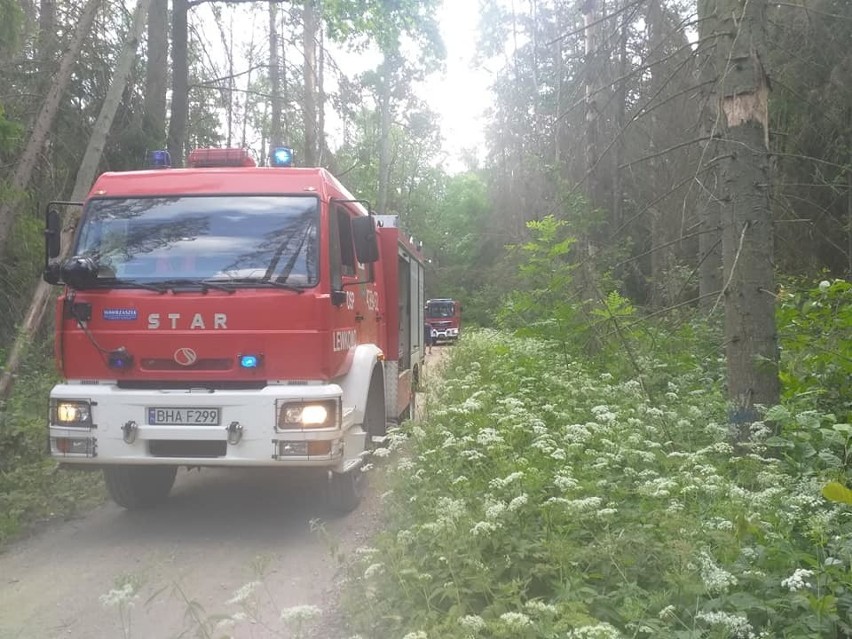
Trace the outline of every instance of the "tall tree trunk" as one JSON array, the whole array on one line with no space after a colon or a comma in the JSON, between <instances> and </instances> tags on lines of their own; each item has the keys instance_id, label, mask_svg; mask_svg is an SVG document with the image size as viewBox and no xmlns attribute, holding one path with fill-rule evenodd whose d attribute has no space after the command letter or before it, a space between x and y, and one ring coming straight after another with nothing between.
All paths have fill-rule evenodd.
<instances>
[{"instance_id":1,"label":"tall tree trunk","mask_svg":"<svg viewBox=\"0 0 852 639\"><path fill-rule=\"evenodd\" d=\"M41 0L39 4L38 32L37 45L37 55L40 60L40 67L42 71L48 70L53 68L53 60L57 42L56 19L56 0Z\"/></svg>"},{"instance_id":2,"label":"tall tree trunk","mask_svg":"<svg viewBox=\"0 0 852 639\"><path fill-rule=\"evenodd\" d=\"M71 197L71 201L81 201L86 195L94 181L109 131L131 73L139 41L143 32L151 0L138 0L133 16L131 26L115 68L113 76L79 168ZM0 376L0 399L5 399L11 390L15 374L21 362L27 346L43 320L51 295L52 287L42 280L37 287L22 327L11 350L3 372ZM76 210L67 216L62 233L61 258L68 254L81 211Z\"/></svg>"},{"instance_id":3,"label":"tall tree trunk","mask_svg":"<svg viewBox=\"0 0 852 639\"><path fill-rule=\"evenodd\" d=\"M585 141L586 195L591 209L600 209L607 199L603 188L602 165L600 159L601 93L601 86L603 77L601 45L601 23L597 20L602 14L600 0L584 0L581 7L584 22L585 52L585 95L584 99L585 119ZM578 245L580 249L577 285L583 301L598 298L594 260L597 250L591 230L586 230L579 239Z\"/></svg>"},{"instance_id":4,"label":"tall tree trunk","mask_svg":"<svg viewBox=\"0 0 852 639\"><path fill-rule=\"evenodd\" d=\"M627 48L629 36L629 21L621 17L621 24L618 48L618 78L615 90L615 99L614 134L617 138L613 146L613 159L611 163L612 185L612 209L610 219L611 229L616 230L622 222L623 212L623 182L621 166L624 155L624 129L626 122L628 59Z\"/></svg>"},{"instance_id":5,"label":"tall tree trunk","mask_svg":"<svg viewBox=\"0 0 852 639\"><path fill-rule=\"evenodd\" d=\"M250 108L253 98L251 97L253 69L256 65L255 54L255 14L252 12L251 37L248 48L250 58L246 61L248 66L246 76L246 91L243 103L241 138L241 148L248 148L248 142L247 138L248 130L248 125ZM263 162L267 161L265 157L261 156Z\"/></svg>"},{"instance_id":6,"label":"tall tree trunk","mask_svg":"<svg viewBox=\"0 0 852 639\"><path fill-rule=\"evenodd\" d=\"M89 0L84 7L69 46L63 55L59 69L50 87L36 119L31 134L9 182L13 196L0 206L0 259L5 253L5 247L15 222L15 213L21 204L21 197L30 183L39 153L44 146L58 112L62 97L70 81L74 65L78 57L84 41L90 31L100 4L100 0Z\"/></svg>"},{"instance_id":7,"label":"tall tree trunk","mask_svg":"<svg viewBox=\"0 0 852 639\"><path fill-rule=\"evenodd\" d=\"M747 425L757 419L756 404L770 406L779 402L778 358L775 319L774 276L772 258L773 231L769 199L768 116L769 81L761 62L764 40L766 0L717 0L720 34L717 61L723 71L720 94L720 118L725 134L718 144L724 149L721 164L724 199L722 205L722 234L725 281L725 332L728 396L734 406L731 422L740 428L736 435L740 439L747 434Z\"/></svg>"},{"instance_id":8,"label":"tall tree trunk","mask_svg":"<svg viewBox=\"0 0 852 639\"><path fill-rule=\"evenodd\" d=\"M325 60L324 34L322 27L322 22L320 19L318 33L318 49L319 53L317 87L317 119L318 155L317 166L328 166L327 160L333 157L328 148L325 133L325 110L326 94L324 88Z\"/></svg>"},{"instance_id":9,"label":"tall tree trunk","mask_svg":"<svg viewBox=\"0 0 852 639\"><path fill-rule=\"evenodd\" d=\"M167 145L174 166L182 166L184 161L188 112L188 77L189 73L188 56L188 13L189 5L188 0L173 0L172 19L172 93Z\"/></svg>"},{"instance_id":10,"label":"tall tree trunk","mask_svg":"<svg viewBox=\"0 0 852 639\"><path fill-rule=\"evenodd\" d=\"M392 107L391 100L392 86L394 74L393 64L390 54L386 54L381 66L379 96L380 123L379 158L379 181L377 193L377 211L381 214L388 214L389 187L391 168L391 143Z\"/></svg>"},{"instance_id":11,"label":"tall tree trunk","mask_svg":"<svg viewBox=\"0 0 852 639\"><path fill-rule=\"evenodd\" d=\"M280 81L279 42L277 5L273 2L269 2L269 73L271 96L271 116L269 137L270 149L281 146L283 142L281 116L282 118L282 99Z\"/></svg>"},{"instance_id":12,"label":"tall tree trunk","mask_svg":"<svg viewBox=\"0 0 852 639\"><path fill-rule=\"evenodd\" d=\"M667 302L667 272L671 262L673 230L665 210L661 204L649 209L650 221L649 230L651 248L650 261L650 300L652 308L662 308ZM649 52L647 62L651 69L650 95L662 100L660 93L667 80L665 76L666 67L660 62L664 56L665 29L663 9L659 0L649 0L647 7L648 44ZM666 149L664 130L666 123L660 124L661 108L651 108L650 113L650 152L656 152L658 146ZM663 192L663 160L654 156L650 161L649 185L651 194Z\"/></svg>"},{"instance_id":13,"label":"tall tree trunk","mask_svg":"<svg viewBox=\"0 0 852 639\"><path fill-rule=\"evenodd\" d=\"M703 137L708 138L702 150L702 160L699 167L698 187L700 191L698 200L700 224L699 247L699 304L705 310L710 310L716 305L717 297L713 294L721 291L722 283L721 197L717 157L719 148L716 141L719 136L719 118L717 89L718 73L716 62L717 33L716 0L698 0L699 46L698 52L699 76L702 84L700 121Z\"/></svg>"},{"instance_id":14,"label":"tall tree trunk","mask_svg":"<svg viewBox=\"0 0 852 639\"><path fill-rule=\"evenodd\" d=\"M602 13L599 0L584 0L582 7L584 21L585 47L585 152L587 196L593 208L601 207L605 200L600 159L601 85L603 75L602 62L601 24L598 20Z\"/></svg>"},{"instance_id":15,"label":"tall tree trunk","mask_svg":"<svg viewBox=\"0 0 852 639\"><path fill-rule=\"evenodd\" d=\"M315 167L318 163L318 146L317 91L317 39L319 28L317 10L315 4L316 0L305 0L303 13L304 31L304 90L303 115L305 130L305 165Z\"/></svg>"},{"instance_id":16,"label":"tall tree trunk","mask_svg":"<svg viewBox=\"0 0 852 639\"><path fill-rule=\"evenodd\" d=\"M160 149L166 141L166 117L168 78L168 0L153 0L150 8L147 35L147 59L144 96L144 130L149 142Z\"/></svg>"}]
</instances>

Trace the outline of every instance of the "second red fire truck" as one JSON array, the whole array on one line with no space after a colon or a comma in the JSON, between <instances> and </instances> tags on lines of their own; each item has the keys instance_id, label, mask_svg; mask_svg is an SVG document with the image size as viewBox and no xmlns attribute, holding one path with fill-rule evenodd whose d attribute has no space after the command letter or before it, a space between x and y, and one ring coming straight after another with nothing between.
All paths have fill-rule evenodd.
<instances>
[{"instance_id":1,"label":"second red fire truck","mask_svg":"<svg viewBox=\"0 0 852 639\"><path fill-rule=\"evenodd\" d=\"M243 149L205 149L191 153L187 169L168 169L164 152L154 157L158 166L148 170L103 174L85 200L70 259L59 262L61 225L58 205L48 207L46 281L64 286L56 304L56 358L65 381L51 390L49 428L50 453L68 467L102 469L111 498L128 509L150 506L168 497L179 466L313 468L336 510L347 511L357 506L362 490L362 468L373 444L385 436L387 426L413 414L414 387L423 359L424 269L420 251L391 216L375 216L323 168L292 168L289 149L276 150L270 167L259 167Z\"/></svg>"},{"instance_id":2,"label":"second red fire truck","mask_svg":"<svg viewBox=\"0 0 852 639\"><path fill-rule=\"evenodd\" d=\"M425 311L426 321L431 327L433 341L437 343L444 341L454 342L459 338L461 327L461 305L458 301L446 298L427 299Z\"/></svg>"}]
</instances>

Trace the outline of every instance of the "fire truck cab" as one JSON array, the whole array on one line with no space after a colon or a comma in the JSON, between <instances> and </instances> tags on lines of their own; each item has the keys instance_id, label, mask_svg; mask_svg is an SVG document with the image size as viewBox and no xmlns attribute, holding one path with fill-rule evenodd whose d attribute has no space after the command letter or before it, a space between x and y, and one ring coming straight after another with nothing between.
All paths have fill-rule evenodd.
<instances>
[{"instance_id":1,"label":"fire truck cab","mask_svg":"<svg viewBox=\"0 0 852 639\"><path fill-rule=\"evenodd\" d=\"M425 309L426 321L431 327L432 338L435 343L442 341L454 342L459 338L461 326L461 305L458 301L447 298L436 298L427 300Z\"/></svg>"},{"instance_id":2,"label":"fire truck cab","mask_svg":"<svg viewBox=\"0 0 852 639\"><path fill-rule=\"evenodd\" d=\"M335 509L345 512L357 507L363 488L363 466L374 444L383 440L388 426L413 414L414 381L422 364L423 263L420 251L389 215L378 219L324 168L292 168L287 152L275 152L278 166L258 167L244 149L204 149L191 153L187 169L156 166L148 170L102 174L87 196L68 260L60 260L61 202L47 206L45 280L64 287L56 302L55 359L64 378L50 393L49 438L51 455L69 467L102 469L111 498L128 509L150 506L168 497L179 466L313 468Z\"/></svg>"}]
</instances>

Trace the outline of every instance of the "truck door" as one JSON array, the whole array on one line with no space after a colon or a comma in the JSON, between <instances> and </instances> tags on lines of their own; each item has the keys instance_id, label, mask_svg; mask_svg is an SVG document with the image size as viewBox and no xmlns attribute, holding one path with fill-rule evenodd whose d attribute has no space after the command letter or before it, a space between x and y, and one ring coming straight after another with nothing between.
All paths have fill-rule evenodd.
<instances>
[{"instance_id":1,"label":"truck door","mask_svg":"<svg viewBox=\"0 0 852 639\"><path fill-rule=\"evenodd\" d=\"M345 292L346 301L340 308L343 314L340 318L346 325L348 331L354 328L357 343L378 343L378 329L377 314L379 306L378 292L375 282L371 282L372 264L362 264L357 261L354 247L351 220L356 213L341 203L334 203L331 208L330 223L330 272L332 289Z\"/></svg>"}]
</instances>

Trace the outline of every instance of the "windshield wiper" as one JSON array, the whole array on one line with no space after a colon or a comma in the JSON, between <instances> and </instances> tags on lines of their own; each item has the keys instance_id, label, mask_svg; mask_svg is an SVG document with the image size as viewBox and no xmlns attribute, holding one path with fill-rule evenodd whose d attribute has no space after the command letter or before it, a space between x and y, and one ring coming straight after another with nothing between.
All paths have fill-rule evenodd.
<instances>
[{"instance_id":1,"label":"windshield wiper","mask_svg":"<svg viewBox=\"0 0 852 639\"><path fill-rule=\"evenodd\" d=\"M128 279L114 278L98 278L93 288L129 288L149 290L160 293L164 293L167 289L155 284Z\"/></svg>"},{"instance_id":2,"label":"windshield wiper","mask_svg":"<svg viewBox=\"0 0 852 639\"><path fill-rule=\"evenodd\" d=\"M215 280L219 284L241 284L251 286L265 287L267 286L304 294L305 288L291 285L276 279L270 279L265 277L259 278L241 277L243 278L231 278L224 280Z\"/></svg>"},{"instance_id":3,"label":"windshield wiper","mask_svg":"<svg viewBox=\"0 0 852 639\"><path fill-rule=\"evenodd\" d=\"M178 278L154 282L152 285L159 288L158 290L165 291L170 290L176 293L175 289L188 290L200 288L203 293L210 289L214 289L232 293L236 290L223 281L204 279Z\"/></svg>"}]
</instances>

